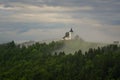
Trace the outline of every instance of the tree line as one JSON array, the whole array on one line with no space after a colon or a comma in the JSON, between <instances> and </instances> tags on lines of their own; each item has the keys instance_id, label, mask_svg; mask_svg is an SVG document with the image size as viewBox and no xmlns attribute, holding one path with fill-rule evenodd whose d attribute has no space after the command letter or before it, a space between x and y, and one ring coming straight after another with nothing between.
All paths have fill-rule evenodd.
<instances>
[{"instance_id":1,"label":"tree line","mask_svg":"<svg viewBox=\"0 0 120 80\"><path fill-rule=\"evenodd\" d=\"M53 56L53 52L57 49L61 48L64 44L62 41L54 42L54 41L48 44L44 43L37 43L28 47L29 48L23 47L21 48L20 46L15 44L14 41L11 42L3 44L0 44L0 80L120 80L120 46L116 45L110 45L102 47L98 47L97 49L93 49L91 48L83 54L81 50L75 52L74 54L70 54L66 55L65 52L63 52L55 53Z\"/></svg>"}]
</instances>

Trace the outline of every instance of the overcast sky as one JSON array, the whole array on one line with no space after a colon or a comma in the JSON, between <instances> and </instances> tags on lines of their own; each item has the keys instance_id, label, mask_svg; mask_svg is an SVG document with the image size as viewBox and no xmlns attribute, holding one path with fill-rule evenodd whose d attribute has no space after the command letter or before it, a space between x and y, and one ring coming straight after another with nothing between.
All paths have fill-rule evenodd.
<instances>
[{"instance_id":1,"label":"overcast sky","mask_svg":"<svg viewBox=\"0 0 120 80\"><path fill-rule=\"evenodd\" d=\"M42 40L61 39L64 35L65 32L70 30L70 28L73 28L74 32L74 34L78 34L80 37L87 41L98 42L107 42L120 41L120 0L0 0L0 43L1 43L13 40L17 41L36 40L34 41Z\"/></svg>"}]
</instances>

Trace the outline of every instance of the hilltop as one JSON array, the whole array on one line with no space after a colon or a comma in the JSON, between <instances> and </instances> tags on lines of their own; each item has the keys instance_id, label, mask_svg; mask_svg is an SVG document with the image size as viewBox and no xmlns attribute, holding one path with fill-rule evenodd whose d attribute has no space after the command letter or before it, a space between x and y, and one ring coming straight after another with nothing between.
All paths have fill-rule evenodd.
<instances>
[{"instance_id":1,"label":"hilltop","mask_svg":"<svg viewBox=\"0 0 120 80\"><path fill-rule=\"evenodd\" d=\"M72 53L76 52L74 51L82 50L83 54L84 52L89 50L89 48L96 48L108 45L104 43L99 43L95 42L97 43L93 42L89 42L82 40L84 39L78 38L80 39L65 40L56 40L58 41L55 40L54 42L59 42L63 44L63 46L59 49L55 50L53 53L55 52L60 53L58 52L63 52L63 51L67 54ZM46 43L48 44L53 41L30 41L26 42L20 43L20 46L26 46L27 47L37 43Z\"/></svg>"}]
</instances>

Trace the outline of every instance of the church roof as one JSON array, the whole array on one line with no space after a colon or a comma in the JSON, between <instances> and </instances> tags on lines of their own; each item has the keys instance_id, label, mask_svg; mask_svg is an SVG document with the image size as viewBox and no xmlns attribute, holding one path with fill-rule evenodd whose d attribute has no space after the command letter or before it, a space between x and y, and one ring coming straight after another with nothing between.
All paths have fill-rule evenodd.
<instances>
[{"instance_id":1,"label":"church roof","mask_svg":"<svg viewBox=\"0 0 120 80\"><path fill-rule=\"evenodd\" d=\"M63 39L67 37L67 39L70 35L69 32L66 32L64 37L63 38Z\"/></svg>"}]
</instances>

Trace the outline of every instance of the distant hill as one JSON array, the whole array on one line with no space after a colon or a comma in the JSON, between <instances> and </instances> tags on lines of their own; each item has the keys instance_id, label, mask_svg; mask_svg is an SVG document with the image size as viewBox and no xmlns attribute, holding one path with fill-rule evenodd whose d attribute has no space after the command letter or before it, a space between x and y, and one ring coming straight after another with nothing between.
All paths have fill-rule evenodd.
<instances>
[{"instance_id":1,"label":"distant hill","mask_svg":"<svg viewBox=\"0 0 120 80\"><path fill-rule=\"evenodd\" d=\"M61 49L57 50L56 50L52 53L57 52L63 52L63 50L66 54L73 53L76 51L80 50L79 49L83 51L81 52L84 52L88 50L90 48L96 48L108 45L104 43L97 43L84 41L84 40L80 38L76 38L72 40L54 40L56 43L56 41L61 42L63 43L63 47ZM26 46L27 47L36 43L36 42L41 43L46 43L48 44L53 41L51 40L46 41L48 40L44 41L29 41L21 43L20 42L20 46Z\"/></svg>"},{"instance_id":2,"label":"distant hill","mask_svg":"<svg viewBox=\"0 0 120 80\"><path fill-rule=\"evenodd\" d=\"M20 47L24 46L27 47L37 43L45 43L49 44L50 42L55 41L55 42L60 40L45 40L39 41L35 41L29 40L31 41L20 42L22 43L17 43L15 44L22 46Z\"/></svg>"},{"instance_id":3,"label":"distant hill","mask_svg":"<svg viewBox=\"0 0 120 80\"><path fill-rule=\"evenodd\" d=\"M81 39L75 39L73 40L65 40L61 41L65 44L64 45L61 49L54 51L57 52L62 52L63 51L68 54L70 53L74 53L74 52L79 50L79 49L83 50L81 51L84 52L88 50L90 49L88 48L96 48L101 47L106 45L108 44L100 43L87 42Z\"/></svg>"}]
</instances>

